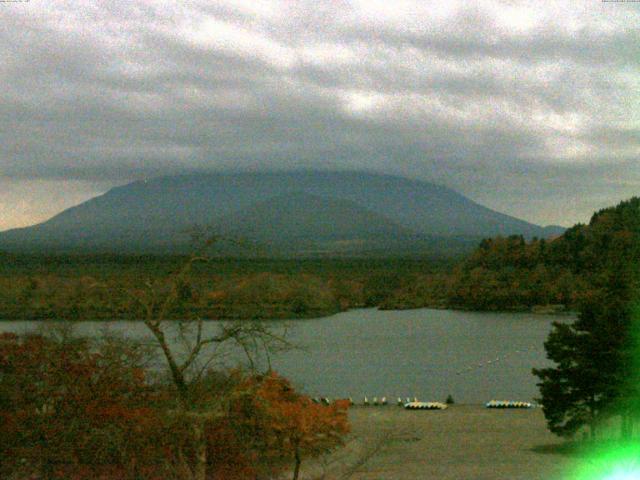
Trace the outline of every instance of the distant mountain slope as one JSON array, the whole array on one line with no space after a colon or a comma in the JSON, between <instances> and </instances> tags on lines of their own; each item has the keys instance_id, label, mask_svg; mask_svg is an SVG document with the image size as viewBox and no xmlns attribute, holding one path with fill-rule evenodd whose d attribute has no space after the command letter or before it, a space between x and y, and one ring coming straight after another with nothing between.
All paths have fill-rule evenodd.
<instances>
[{"instance_id":1,"label":"distant mountain slope","mask_svg":"<svg viewBox=\"0 0 640 480\"><path fill-rule=\"evenodd\" d=\"M294 192L254 204L237 214L230 214L214 222L214 226L224 233L259 240L275 241L329 239L338 240L409 237L415 234L383 216L368 210L348 200L327 198L300 192Z\"/></svg>"},{"instance_id":2,"label":"distant mountain slope","mask_svg":"<svg viewBox=\"0 0 640 480\"><path fill-rule=\"evenodd\" d=\"M274 242L303 238L307 241L378 239L390 241L397 245L400 238L464 237L471 238L516 234L544 237L558 234L557 228L549 230L484 207L450 189L429 183L392 176L357 172L305 172L280 172L188 175L152 179L114 188L102 195L69 209L38 225L0 233L0 249L22 250L55 249L90 249L120 251L170 250L184 248L189 242L189 235L183 232L194 225L213 226L225 233L240 234Z\"/></svg>"}]
</instances>

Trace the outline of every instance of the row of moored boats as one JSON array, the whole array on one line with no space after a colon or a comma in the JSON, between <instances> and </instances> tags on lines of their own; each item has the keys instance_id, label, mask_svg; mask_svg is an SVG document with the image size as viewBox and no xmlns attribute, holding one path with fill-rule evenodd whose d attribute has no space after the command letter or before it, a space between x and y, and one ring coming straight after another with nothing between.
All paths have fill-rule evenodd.
<instances>
[{"instance_id":1,"label":"row of moored boats","mask_svg":"<svg viewBox=\"0 0 640 480\"><path fill-rule=\"evenodd\" d=\"M447 403L439 402L420 402L416 396L412 400L408 397L404 400L398 396L396 405L412 410L443 410L448 407ZM525 409L532 408L536 405L530 402L503 400L491 400L485 404L485 408L506 409ZM389 403L386 397L374 397L371 399L365 396L360 406L387 406ZM326 397L317 397L312 400L316 403L321 403L327 405L331 404L331 400ZM357 405L350 396L349 401L350 405Z\"/></svg>"}]
</instances>

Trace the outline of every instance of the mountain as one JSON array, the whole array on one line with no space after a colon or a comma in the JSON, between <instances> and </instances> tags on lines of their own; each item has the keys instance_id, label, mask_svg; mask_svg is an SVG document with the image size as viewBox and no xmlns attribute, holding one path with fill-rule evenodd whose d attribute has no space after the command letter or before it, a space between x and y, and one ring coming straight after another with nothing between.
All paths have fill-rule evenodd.
<instances>
[{"instance_id":1,"label":"mountain","mask_svg":"<svg viewBox=\"0 0 640 480\"><path fill-rule=\"evenodd\" d=\"M214 222L214 226L230 234L258 240L275 241L281 240L284 231L288 240L312 240L320 238L330 238L338 240L346 240L354 238L370 239L380 237L411 236L412 232L384 216L364 208L349 200L322 197L301 192L294 192L254 204L239 213L227 215Z\"/></svg>"},{"instance_id":2,"label":"mountain","mask_svg":"<svg viewBox=\"0 0 640 480\"><path fill-rule=\"evenodd\" d=\"M500 235L523 234L526 238L555 236L563 232L561 227L541 227L487 208L448 188L425 182L393 176L358 172L305 172L225 173L173 176L140 181L116 188L65 211L40 224L30 227L0 232L0 249L39 251L81 250L127 252L166 251L185 251L191 242L188 230L196 225L227 235L245 237L267 245L270 251L287 253L378 250L411 251L437 244L454 248L476 245L479 238Z\"/></svg>"}]
</instances>

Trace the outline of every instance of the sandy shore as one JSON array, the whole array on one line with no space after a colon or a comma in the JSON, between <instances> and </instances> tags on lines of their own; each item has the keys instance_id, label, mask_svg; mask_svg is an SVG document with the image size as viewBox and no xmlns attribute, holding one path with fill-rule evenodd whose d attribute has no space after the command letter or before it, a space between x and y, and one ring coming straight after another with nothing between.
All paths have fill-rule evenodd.
<instances>
[{"instance_id":1,"label":"sandy shore","mask_svg":"<svg viewBox=\"0 0 640 480\"><path fill-rule=\"evenodd\" d=\"M565 480L567 471L576 459L551 452L553 445L561 444L562 440L548 432L541 409L517 410L487 409L479 405L455 405L444 411L408 411L396 406L376 407L353 407L350 412L352 435L345 448L316 465L303 467L303 478L346 479L362 480L387 479L480 480Z\"/></svg>"}]
</instances>

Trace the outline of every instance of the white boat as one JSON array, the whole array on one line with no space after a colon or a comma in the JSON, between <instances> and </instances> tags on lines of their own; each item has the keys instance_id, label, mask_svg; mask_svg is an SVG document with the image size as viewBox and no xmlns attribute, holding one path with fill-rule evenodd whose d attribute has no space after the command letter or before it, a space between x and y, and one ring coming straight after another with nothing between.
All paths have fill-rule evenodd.
<instances>
[{"instance_id":1,"label":"white boat","mask_svg":"<svg viewBox=\"0 0 640 480\"><path fill-rule=\"evenodd\" d=\"M415 410L443 410L449 407L445 403L439 402L424 402L412 401L414 402L409 402L404 405L404 409Z\"/></svg>"}]
</instances>

